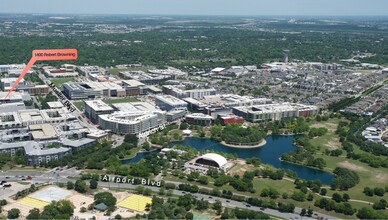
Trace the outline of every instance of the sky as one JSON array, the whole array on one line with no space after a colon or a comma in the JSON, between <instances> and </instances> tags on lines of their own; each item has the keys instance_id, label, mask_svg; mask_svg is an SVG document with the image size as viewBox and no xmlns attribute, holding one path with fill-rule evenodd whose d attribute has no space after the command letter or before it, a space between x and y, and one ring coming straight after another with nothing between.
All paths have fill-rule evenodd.
<instances>
[{"instance_id":1,"label":"sky","mask_svg":"<svg viewBox=\"0 0 388 220\"><path fill-rule=\"evenodd\" d=\"M253 15L260 16L277 15L326 16L388 16L388 0L0 0L0 13L39 13L62 14L136 14L159 15Z\"/></svg>"}]
</instances>

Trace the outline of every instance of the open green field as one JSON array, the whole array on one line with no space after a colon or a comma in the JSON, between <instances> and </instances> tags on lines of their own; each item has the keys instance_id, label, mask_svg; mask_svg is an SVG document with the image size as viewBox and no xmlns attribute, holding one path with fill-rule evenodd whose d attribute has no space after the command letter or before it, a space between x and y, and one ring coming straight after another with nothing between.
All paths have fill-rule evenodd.
<instances>
[{"instance_id":1,"label":"open green field","mask_svg":"<svg viewBox=\"0 0 388 220\"><path fill-rule=\"evenodd\" d=\"M131 97L127 98L124 98L112 99L102 101L105 102L107 104L125 103L128 102L135 102L139 101L138 99Z\"/></svg>"},{"instance_id":2,"label":"open green field","mask_svg":"<svg viewBox=\"0 0 388 220\"><path fill-rule=\"evenodd\" d=\"M68 78L62 78L52 79L51 82L59 89L60 89L62 84L68 82L74 82L74 78L70 77Z\"/></svg>"},{"instance_id":3,"label":"open green field","mask_svg":"<svg viewBox=\"0 0 388 220\"><path fill-rule=\"evenodd\" d=\"M72 103L81 111L83 111L85 107L84 104L84 102L82 101L77 101Z\"/></svg>"},{"instance_id":4,"label":"open green field","mask_svg":"<svg viewBox=\"0 0 388 220\"><path fill-rule=\"evenodd\" d=\"M334 192L343 193L349 194L351 199L367 201L372 203L381 199L388 200L388 192L382 197L375 196L371 197L367 196L363 193L363 189L367 186L371 188L378 187L384 187L388 185L388 168L375 168L371 167L367 164L353 159L346 158L346 152L344 151L342 155L338 157L330 156L324 153L326 149L332 150L341 148L341 144L338 136L335 132L337 125L340 120L345 121L345 119L331 119L325 122L314 122L313 127L323 127L328 128L329 131L324 135L320 137L314 138L311 142L312 145L321 147L319 151L316 155L316 157L322 157L326 162L328 166L324 170L330 172L337 167L341 167L349 169L357 172L360 178L360 183L355 186L347 191L342 192L334 191L328 189L328 196L331 196ZM360 152L367 154L370 154L363 151L357 146L354 145L354 151L359 153Z\"/></svg>"},{"instance_id":5,"label":"open green field","mask_svg":"<svg viewBox=\"0 0 388 220\"><path fill-rule=\"evenodd\" d=\"M108 70L111 75L117 75L120 73L118 72L125 71L142 71L146 72L151 68L147 67L140 67L138 68L123 68L125 69L121 68L122 69L118 68L112 68Z\"/></svg>"},{"instance_id":6,"label":"open green field","mask_svg":"<svg viewBox=\"0 0 388 220\"><path fill-rule=\"evenodd\" d=\"M293 180L289 179L278 180L274 180L266 178L255 178L253 181L254 187L257 191L255 193L245 192L240 192L235 190L232 186L226 185L219 187L215 187L212 182L215 181L211 178L209 178L209 185L202 185L196 182L191 182L171 175L167 175L164 179L165 180L180 182L185 183L196 184L200 187L217 188L222 191L223 189L232 191L235 194L246 195L244 196L259 198L265 200L270 200L270 197L260 197L261 191L266 188L274 188L280 193L280 197L275 201L286 203L293 203L297 207L306 208L312 207L316 211L333 216L340 217L338 218L348 219L352 217L338 213L326 211L326 210L313 206L315 200L322 198L318 195L314 195L314 200L310 201L299 202L294 200L290 198L291 194L295 191L299 191L293 183ZM360 208L365 205L361 203L351 202L352 206L356 208ZM283 199L282 196L283 193L287 193L289 197L288 199Z\"/></svg>"},{"instance_id":7,"label":"open green field","mask_svg":"<svg viewBox=\"0 0 388 220\"><path fill-rule=\"evenodd\" d=\"M211 215L209 214L201 213L197 212L193 212L194 218L194 219L203 220L209 220L213 219Z\"/></svg>"},{"instance_id":8,"label":"open green field","mask_svg":"<svg viewBox=\"0 0 388 220\"><path fill-rule=\"evenodd\" d=\"M16 165L6 164L0 169L3 171L11 171L9 170L16 171L47 171L50 169L42 167L37 167L35 168L31 166L24 166Z\"/></svg>"}]
</instances>

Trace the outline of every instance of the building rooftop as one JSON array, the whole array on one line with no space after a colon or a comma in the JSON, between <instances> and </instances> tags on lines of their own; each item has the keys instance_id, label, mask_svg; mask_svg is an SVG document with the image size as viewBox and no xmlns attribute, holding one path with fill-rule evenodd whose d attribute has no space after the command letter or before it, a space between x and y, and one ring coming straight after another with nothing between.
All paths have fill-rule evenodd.
<instances>
[{"instance_id":1,"label":"building rooftop","mask_svg":"<svg viewBox=\"0 0 388 220\"><path fill-rule=\"evenodd\" d=\"M219 166L220 168L224 167L227 163L227 162L226 158L218 154L214 153L209 153L205 154L197 158L197 160L199 159L203 159L212 161L216 162Z\"/></svg>"},{"instance_id":2,"label":"building rooftop","mask_svg":"<svg viewBox=\"0 0 388 220\"><path fill-rule=\"evenodd\" d=\"M110 106L101 100L88 100L84 101L85 103L85 105L87 105L91 108L96 111L113 111L114 109Z\"/></svg>"},{"instance_id":3,"label":"building rooftop","mask_svg":"<svg viewBox=\"0 0 388 220\"><path fill-rule=\"evenodd\" d=\"M54 128L51 124L32 124L34 125L29 125L29 128L31 132L31 134L34 140L38 140L53 139L57 138L58 136Z\"/></svg>"},{"instance_id":4,"label":"building rooftop","mask_svg":"<svg viewBox=\"0 0 388 220\"><path fill-rule=\"evenodd\" d=\"M315 106L306 105L293 103L278 103L274 104L271 104L255 105L247 107L245 106L235 107L235 109L249 113L272 113L288 111L305 110L315 110L319 109Z\"/></svg>"},{"instance_id":5,"label":"building rooftop","mask_svg":"<svg viewBox=\"0 0 388 220\"><path fill-rule=\"evenodd\" d=\"M43 148L38 142L34 141L27 141L23 142L19 142L7 143L0 142L0 150L14 148L23 147L26 153L27 154L32 156L35 155L37 156L44 155L54 154L67 152L71 150L70 148L61 147L55 148Z\"/></svg>"},{"instance_id":6,"label":"building rooftop","mask_svg":"<svg viewBox=\"0 0 388 220\"><path fill-rule=\"evenodd\" d=\"M129 86L135 87L144 86L145 84L139 81L135 80L123 80L121 81L124 85L125 84Z\"/></svg>"},{"instance_id":7,"label":"building rooftop","mask_svg":"<svg viewBox=\"0 0 388 220\"><path fill-rule=\"evenodd\" d=\"M111 105L113 106L120 111L125 112L138 112L157 111L157 109L152 105L146 102L133 102L129 103L119 103Z\"/></svg>"},{"instance_id":8,"label":"building rooftop","mask_svg":"<svg viewBox=\"0 0 388 220\"><path fill-rule=\"evenodd\" d=\"M83 146L90 143L94 143L96 140L89 138L80 138L82 139L74 140L66 139L62 140L62 144L65 146L71 147L75 147L75 148Z\"/></svg>"},{"instance_id":9,"label":"building rooftop","mask_svg":"<svg viewBox=\"0 0 388 220\"><path fill-rule=\"evenodd\" d=\"M52 102L47 102L47 103L50 108L51 109L55 109L64 107L62 103L58 101L54 101Z\"/></svg>"},{"instance_id":10,"label":"building rooftop","mask_svg":"<svg viewBox=\"0 0 388 220\"><path fill-rule=\"evenodd\" d=\"M7 98L7 100L11 101L15 101L20 100L20 101L25 100L29 100L30 98L29 94L25 94L20 92L13 91ZM0 92L0 103L2 102L8 93L9 92Z\"/></svg>"},{"instance_id":11,"label":"building rooftop","mask_svg":"<svg viewBox=\"0 0 388 220\"><path fill-rule=\"evenodd\" d=\"M213 118L212 116L201 113L194 113L186 115L186 117L194 118L205 119L213 119Z\"/></svg>"},{"instance_id":12,"label":"building rooftop","mask_svg":"<svg viewBox=\"0 0 388 220\"><path fill-rule=\"evenodd\" d=\"M170 95L165 95L161 96L159 95L154 97L156 98L154 99L157 99L170 105L187 105L187 103L182 100L177 98Z\"/></svg>"}]
</instances>

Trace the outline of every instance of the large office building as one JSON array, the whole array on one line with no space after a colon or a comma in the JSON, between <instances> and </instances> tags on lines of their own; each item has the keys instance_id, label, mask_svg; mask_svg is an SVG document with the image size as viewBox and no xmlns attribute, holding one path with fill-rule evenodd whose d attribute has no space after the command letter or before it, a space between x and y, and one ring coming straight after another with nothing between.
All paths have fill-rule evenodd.
<instances>
[{"instance_id":1,"label":"large office building","mask_svg":"<svg viewBox=\"0 0 388 220\"><path fill-rule=\"evenodd\" d=\"M189 124L205 126L207 126L211 125L213 119L214 118L210 116L202 113L192 113L194 114L190 114L186 115L186 122Z\"/></svg>"},{"instance_id":2,"label":"large office building","mask_svg":"<svg viewBox=\"0 0 388 220\"><path fill-rule=\"evenodd\" d=\"M76 77L80 74L77 72L73 70L75 69L65 68L56 69L54 68L48 68L44 70L44 74L48 77L55 78L72 77Z\"/></svg>"},{"instance_id":3,"label":"large office building","mask_svg":"<svg viewBox=\"0 0 388 220\"><path fill-rule=\"evenodd\" d=\"M164 94L173 96L177 98L185 98L202 99L206 96L209 96L216 95L216 90L212 88L210 89L202 89L184 90L179 88L175 86L169 85L164 85L162 89Z\"/></svg>"},{"instance_id":4,"label":"large office building","mask_svg":"<svg viewBox=\"0 0 388 220\"><path fill-rule=\"evenodd\" d=\"M77 66L76 69L78 72L85 76L89 78L93 78L97 76L103 76L108 74L108 71L105 69L101 67L97 66Z\"/></svg>"},{"instance_id":5,"label":"large office building","mask_svg":"<svg viewBox=\"0 0 388 220\"><path fill-rule=\"evenodd\" d=\"M155 104L161 109L167 111L175 110L180 109L187 109L187 104L186 102L182 100L177 98L170 95L162 95L164 96L159 95L157 96L155 96Z\"/></svg>"},{"instance_id":6,"label":"large office building","mask_svg":"<svg viewBox=\"0 0 388 220\"><path fill-rule=\"evenodd\" d=\"M125 79L131 79L139 81L147 85L156 85L160 83L164 82L168 80L175 79L175 76L173 75L164 74L152 73L146 73L142 71L129 71L131 72L126 71L125 72L121 72L119 73L119 77Z\"/></svg>"},{"instance_id":7,"label":"large office building","mask_svg":"<svg viewBox=\"0 0 388 220\"><path fill-rule=\"evenodd\" d=\"M11 92L13 93L9 94L7 98L4 98L7 96L8 92L0 92L0 96L1 104L6 103L19 103L24 101L31 100L31 98L29 94L25 93L17 92Z\"/></svg>"},{"instance_id":8,"label":"large office building","mask_svg":"<svg viewBox=\"0 0 388 220\"><path fill-rule=\"evenodd\" d=\"M62 86L62 90L65 95L70 99L88 99L112 97L126 97L126 92L124 88L117 84L112 82L74 82L72 83L64 83Z\"/></svg>"},{"instance_id":9,"label":"large office building","mask_svg":"<svg viewBox=\"0 0 388 220\"><path fill-rule=\"evenodd\" d=\"M117 112L107 115L99 115L99 121L100 127L105 130L108 130L114 133L121 134L137 134L145 132L158 127L166 122L166 117L165 112Z\"/></svg>"},{"instance_id":10,"label":"large office building","mask_svg":"<svg viewBox=\"0 0 388 220\"><path fill-rule=\"evenodd\" d=\"M27 165L31 165L43 163L47 163L51 161L56 160L70 153L72 149L63 147L49 148L44 148L44 146L35 141L23 141L25 142L4 143L0 142L0 152L4 154L8 154L12 156L16 155L17 151L24 151Z\"/></svg>"},{"instance_id":11,"label":"large office building","mask_svg":"<svg viewBox=\"0 0 388 220\"><path fill-rule=\"evenodd\" d=\"M158 110L153 106L148 103L142 102L136 102L132 103L122 103L113 105L118 111L111 114L99 115L99 124L102 129L111 131L111 132L119 134L137 134L145 132L158 127L166 123L166 112Z\"/></svg>"},{"instance_id":12,"label":"large office building","mask_svg":"<svg viewBox=\"0 0 388 220\"><path fill-rule=\"evenodd\" d=\"M19 77L26 65L24 64L8 64L6 65L0 65L0 73L7 73L8 75L8 77Z\"/></svg>"},{"instance_id":13,"label":"large office building","mask_svg":"<svg viewBox=\"0 0 388 220\"><path fill-rule=\"evenodd\" d=\"M318 108L316 106L312 106L300 104L290 103L279 103L277 104L269 104L249 106L242 106L233 108L233 112L235 115L243 117L247 121L251 122L266 121L272 121L281 120L287 118L294 118L302 116L314 115L318 112Z\"/></svg>"},{"instance_id":14,"label":"large office building","mask_svg":"<svg viewBox=\"0 0 388 220\"><path fill-rule=\"evenodd\" d=\"M0 112L0 129L15 128L25 127L31 125L35 124L54 123L60 123L68 121L76 120L76 117L70 112L65 108L60 109L49 109L45 110L31 109L21 110L13 112Z\"/></svg>"},{"instance_id":15,"label":"large office building","mask_svg":"<svg viewBox=\"0 0 388 220\"><path fill-rule=\"evenodd\" d=\"M12 112L0 112L0 153L4 153L13 156L19 151L23 150L26 160L27 165L46 163L60 158L72 152L92 145L97 142L97 138L86 138L89 133L89 129L84 128L76 119L74 115L65 108L59 109L40 110L36 109L20 110Z\"/></svg>"},{"instance_id":16,"label":"large office building","mask_svg":"<svg viewBox=\"0 0 388 220\"><path fill-rule=\"evenodd\" d=\"M112 107L100 100L92 100L88 101L84 101L85 105L85 114L93 123L97 124L99 120L98 116L101 115L110 114L114 112L114 110Z\"/></svg>"},{"instance_id":17,"label":"large office building","mask_svg":"<svg viewBox=\"0 0 388 220\"><path fill-rule=\"evenodd\" d=\"M122 80L120 84L124 89L125 87L126 95L127 96L133 96L144 95L146 94L148 89L147 88L144 83L141 82L136 80Z\"/></svg>"},{"instance_id":18,"label":"large office building","mask_svg":"<svg viewBox=\"0 0 388 220\"><path fill-rule=\"evenodd\" d=\"M47 85L36 85L29 83L30 84L25 83L24 79L22 79L17 86L14 91L22 92L27 93L31 95L48 94L49 88ZM17 79L18 78L2 78L4 79L0 79L0 89L3 91L7 91L11 90L12 86L13 86Z\"/></svg>"},{"instance_id":19,"label":"large office building","mask_svg":"<svg viewBox=\"0 0 388 220\"><path fill-rule=\"evenodd\" d=\"M3 91L9 91L17 80L17 78L1 78L0 81L0 89ZM25 80L23 79L21 79L18 85L18 87L26 85L25 84Z\"/></svg>"}]
</instances>

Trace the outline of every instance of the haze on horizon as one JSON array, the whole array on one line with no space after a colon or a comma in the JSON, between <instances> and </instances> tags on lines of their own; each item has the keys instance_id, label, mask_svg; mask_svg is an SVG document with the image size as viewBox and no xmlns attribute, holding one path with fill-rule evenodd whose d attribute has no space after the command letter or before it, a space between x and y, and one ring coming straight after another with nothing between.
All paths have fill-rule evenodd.
<instances>
[{"instance_id":1,"label":"haze on horizon","mask_svg":"<svg viewBox=\"0 0 388 220\"><path fill-rule=\"evenodd\" d=\"M33 13L56 14L124 14L171 15L230 15L263 16L275 15L308 16L388 16L388 0L67 0L63 1L43 0L1 0L0 13Z\"/></svg>"}]
</instances>

